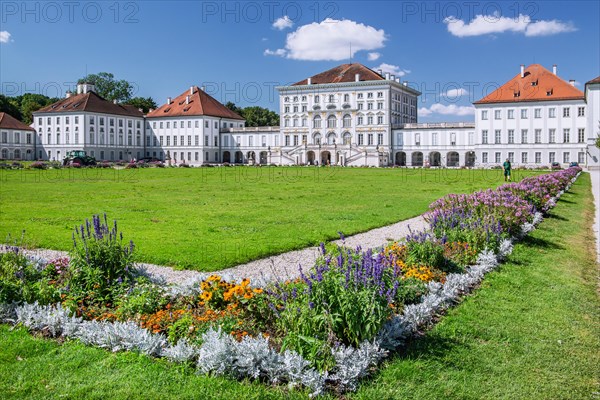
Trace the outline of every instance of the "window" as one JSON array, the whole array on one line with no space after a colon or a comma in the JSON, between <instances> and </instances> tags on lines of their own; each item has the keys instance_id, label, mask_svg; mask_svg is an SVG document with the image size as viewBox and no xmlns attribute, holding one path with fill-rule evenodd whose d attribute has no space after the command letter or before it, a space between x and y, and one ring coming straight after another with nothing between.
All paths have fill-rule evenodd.
<instances>
[{"instance_id":1,"label":"window","mask_svg":"<svg viewBox=\"0 0 600 400\"><path fill-rule=\"evenodd\" d=\"M14 140L15 144L19 144L20 142L20 132L15 132L14 135Z\"/></svg>"},{"instance_id":2,"label":"window","mask_svg":"<svg viewBox=\"0 0 600 400\"><path fill-rule=\"evenodd\" d=\"M374 103L371 102L367 103L367 108L368 110L372 110L373 108L373 104Z\"/></svg>"},{"instance_id":3,"label":"window","mask_svg":"<svg viewBox=\"0 0 600 400\"><path fill-rule=\"evenodd\" d=\"M508 152L508 156L509 162L514 163L514 152Z\"/></svg>"},{"instance_id":4,"label":"window","mask_svg":"<svg viewBox=\"0 0 600 400\"><path fill-rule=\"evenodd\" d=\"M421 140L420 133L416 133L415 136L415 145L418 146L421 144Z\"/></svg>"},{"instance_id":5,"label":"window","mask_svg":"<svg viewBox=\"0 0 600 400\"><path fill-rule=\"evenodd\" d=\"M285 135L284 146L290 146L290 137L289 135Z\"/></svg>"},{"instance_id":6,"label":"window","mask_svg":"<svg viewBox=\"0 0 600 400\"><path fill-rule=\"evenodd\" d=\"M332 115L327 118L327 128L335 128L336 126L336 117L333 115Z\"/></svg>"},{"instance_id":7,"label":"window","mask_svg":"<svg viewBox=\"0 0 600 400\"><path fill-rule=\"evenodd\" d=\"M377 145L382 145L383 143L383 134L381 133L380 132L377 136Z\"/></svg>"},{"instance_id":8,"label":"window","mask_svg":"<svg viewBox=\"0 0 600 400\"><path fill-rule=\"evenodd\" d=\"M549 162L551 163L555 162L555 152L550 152L549 155Z\"/></svg>"},{"instance_id":9,"label":"window","mask_svg":"<svg viewBox=\"0 0 600 400\"><path fill-rule=\"evenodd\" d=\"M469 145L473 145L474 143L474 132L469 132L468 135L468 141Z\"/></svg>"},{"instance_id":10,"label":"window","mask_svg":"<svg viewBox=\"0 0 600 400\"><path fill-rule=\"evenodd\" d=\"M373 145L373 134L368 134L368 145Z\"/></svg>"},{"instance_id":11,"label":"window","mask_svg":"<svg viewBox=\"0 0 600 400\"><path fill-rule=\"evenodd\" d=\"M524 129L522 129L521 132L521 143L525 143L524 144L528 143L528 130Z\"/></svg>"},{"instance_id":12,"label":"window","mask_svg":"<svg viewBox=\"0 0 600 400\"><path fill-rule=\"evenodd\" d=\"M551 118L555 118L555 108L549 108L548 111L548 117Z\"/></svg>"},{"instance_id":13,"label":"window","mask_svg":"<svg viewBox=\"0 0 600 400\"><path fill-rule=\"evenodd\" d=\"M570 161L570 152L563 152L563 163L569 163Z\"/></svg>"},{"instance_id":14,"label":"window","mask_svg":"<svg viewBox=\"0 0 600 400\"><path fill-rule=\"evenodd\" d=\"M381 125L382 123L383 125L383 116L378 116L377 119L377 124Z\"/></svg>"},{"instance_id":15,"label":"window","mask_svg":"<svg viewBox=\"0 0 600 400\"><path fill-rule=\"evenodd\" d=\"M508 144L514 144L514 130L510 129L509 131L508 129Z\"/></svg>"},{"instance_id":16,"label":"window","mask_svg":"<svg viewBox=\"0 0 600 400\"><path fill-rule=\"evenodd\" d=\"M266 135L262 135L261 138L261 143L262 147L266 147L267 143Z\"/></svg>"},{"instance_id":17,"label":"window","mask_svg":"<svg viewBox=\"0 0 600 400\"><path fill-rule=\"evenodd\" d=\"M500 120L501 118L501 110L495 110L494 114L494 118L497 120Z\"/></svg>"},{"instance_id":18,"label":"window","mask_svg":"<svg viewBox=\"0 0 600 400\"><path fill-rule=\"evenodd\" d=\"M433 146L437 146L438 142L438 136L437 132L433 132L435 133L432 133L432 144Z\"/></svg>"},{"instance_id":19,"label":"window","mask_svg":"<svg viewBox=\"0 0 600 400\"><path fill-rule=\"evenodd\" d=\"M320 101L320 97L321 96L317 95L316 94L314 102L317 103L321 102Z\"/></svg>"},{"instance_id":20,"label":"window","mask_svg":"<svg viewBox=\"0 0 600 400\"><path fill-rule=\"evenodd\" d=\"M299 138L298 135L293 135L293 146L298 146L299 142Z\"/></svg>"},{"instance_id":21,"label":"window","mask_svg":"<svg viewBox=\"0 0 600 400\"><path fill-rule=\"evenodd\" d=\"M584 143L585 141L585 129L583 128L579 128L578 131L578 142L580 143Z\"/></svg>"},{"instance_id":22,"label":"window","mask_svg":"<svg viewBox=\"0 0 600 400\"><path fill-rule=\"evenodd\" d=\"M284 112L287 113L291 112L290 111L290 107L289 106L285 106L284 108Z\"/></svg>"},{"instance_id":23,"label":"window","mask_svg":"<svg viewBox=\"0 0 600 400\"><path fill-rule=\"evenodd\" d=\"M507 119L514 119L514 110L510 109L508 110L507 111Z\"/></svg>"},{"instance_id":24,"label":"window","mask_svg":"<svg viewBox=\"0 0 600 400\"><path fill-rule=\"evenodd\" d=\"M195 121L195 128L199 128L200 121Z\"/></svg>"},{"instance_id":25,"label":"window","mask_svg":"<svg viewBox=\"0 0 600 400\"><path fill-rule=\"evenodd\" d=\"M535 162L536 164L540 164L541 162L541 152L535 152Z\"/></svg>"},{"instance_id":26,"label":"window","mask_svg":"<svg viewBox=\"0 0 600 400\"><path fill-rule=\"evenodd\" d=\"M321 128L321 117L318 115L316 115L313 120L313 128Z\"/></svg>"},{"instance_id":27,"label":"window","mask_svg":"<svg viewBox=\"0 0 600 400\"><path fill-rule=\"evenodd\" d=\"M496 152L495 155L495 163L501 163L501 152Z\"/></svg>"},{"instance_id":28,"label":"window","mask_svg":"<svg viewBox=\"0 0 600 400\"><path fill-rule=\"evenodd\" d=\"M90 125L94 125L95 119L94 121L94 117L90 117L89 119L89 123ZM59 118L57 118L57 123L59 123Z\"/></svg>"},{"instance_id":29,"label":"window","mask_svg":"<svg viewBox=\"0 0 600 400\"><path fill-rule=\"evenodd\" d=\"M253 146L253 136L250 135L248 138L248 146L251 147Z\"/></svg>"},{"instance_id":30,"label":"window","mask_svg":"<svg viewBox=\"0 0 600 400\"><path fill-rule=\"evenodd\" d=\"M373 94L374 93L371 92L367 93L367 98L373 98Z\"/></svg>"},{"instance_id":31,"label":"window","mask_svg":"<svg viewBox=\"0 0 600 400\"><path fill-rule=\"evenodd\" d=\"M534 133L535 137L534 140L537 144L541 143L541 134L542 130L540 129L535 129Z\"/></svg>"},{"instance_id":32,"label":"window","mask_svg":"<svg viewBox=\"0 0 600 400\"><path fill-rule=\"evenodd\" d=\"M549 129L549 143L555 143L555 131L557 130L553 129Z\"/></svg>"},{"instance_id":33,"label":"window","mask_svg":"<svg viewBox=\"0 0 600 400\"><path fill-rule=\"evenodd\" d=\"M348 114L347 114L343 116L343 126L344 128L351 127L351 116Z\"/></svg>"},{"instance_id":34,"label":"window","mask_svg":"<svg viewBox=\"0 0 600 400\"><path fill-rule=\"evenodd\" d=\"M487 120L488 118L488 111L486 110L482 110L481 113L481 119L483 120Z\"/></svg>"},{"instance_id":35,"label":"window","mask_svg":"<svg viewBox=\"0 0 600 400\"><path fill-rule=\"evenodd\" d=\"M524 164L528 163L528 153L526 152L522 152L521 155L521 163Z\"/></svg>"},{"instance_id":36,"label":"window","mask_svg":"<svg viewBox=\"0 0 600 400\"><path fill-rule=\"evenodd\" d=\"M488 131L486 130L482 130L482 144L487 144L488 142Z\"/></svg>"},{"instance_id":37,"label":"window","mask_svg":"<svg viewBox=\"0 0 600 400\"><path fill-rule=\"evenodd\" d=\"M40 116L38 119L38 125L42 125L42 119Z\"/></svg>"},{"instance_id":38,"label":"window","mask_svg":"<svg viewBox=\"0 0 600 400\"><path fill-rule=\"evenodd\" d=\"M349 102L349 94L344 94L344 102Z\"/></svg>"},{"instance_id":39,"label":"window","mask_svg":"<svg viewBox=\"0 0 600 400\"><path fill-rule=\"evenodd\" d=\"M453 146L457 145L456 144L456 133L451 133L450 136L450 144Z\"/></svg>"},{"instance_id":40,"label":"window","mask_svg":"<svg viewBox=\"0 0 600 400\"><path fill-rule=\"evenodd\" d=\"M527 113L528 110L526 109L521 109L521 119L526 119L528 118Z\"/></svg>"},{"instance_id":41,"label":"window","mask_svg":"<svg viewBox=\"0 0 600 400\"><path fill-rule=\"evenodd\" d=\"M204 137L204 146L208 147L209 143L209 137L210 136L206 135Z\"/></svg>"},{"instance_id":42,"label":"window","mask_svg":"<svg viewBox=\"0 0 600 400\"><path fill-rule=\"evenodd\" d=\"M335 102L335 98L333 94L330 94L329 97L329 103L331 103Z\"/></svg>"},{"instance_id":43,"label":"window","mask_svg":"<svg viewBox=\"0 0 600 400\"><path fill-rule=\"evenodd\" d=\"M195 135L194 140L194 142L195 146L199 146L199 135Z\"/></svg>"},{"instance_id":44,"label":"window","mask_svg":"<svg viewBox=\"0 0 600 400\"><path fill-rule=\"evenodd\" d=\"M563 143L569 143L570 141L570 129L563 129Z\"/></svg>"},{"instance_id":45,"label":"window","mask_svg":"<svg viewBox=\"0 0 600 400\"><path fill-rule=\"evenodd\" d=\"M170 129L170 121L167 121L166 124L166 128L169 129ZM119 126L122 126L122 122L123 121L119 120Z\"/></svg>"},{"instance_id":46,"label":"window","mask_svg":"<svg viewBox=\"0 0 600 400\"><path fill-rule=\"evenodd\" d=\"M193 136L189 135L187 137L187 145L190 146L192 145L192 137Z\"/></svg>"},{"instance_id":47,"label":"window","mask_svg":"<svg viewBox=\"0 0 600 400\"><path fill-rule=\"evenodd\" d=\"M501 130L495 130L495 144L500 144L501 142Z\"/></svg>"},{"instance_id":48,"label":"window","mask_svg":"<svg viewBox=\"0 0 600 400\"><path fill-rule=\"evenodd\" d=\"M363 108L363 103L358 103L358 110L362 110Z\"/></svg>"},{"instance_id":49,"label":"window","mask_svg":"<svg viewBox=\"0 0 600 400\"><path fill-rule=\"evenodd\" d=\"M578 107L578 116L581 117L585 116L585 107Z\"/></svg>"},{"instance_id":50,"label":"window","mask_svg":"<svg viewBox=\"0 0 600 400\"><path fill-rule=\"evenodd\" d=\"M361 116L357 117L357 125L363 125L363 118L364 117Z\"/></svg>"},{"instance_id":51,"label":"window","mask_svg":"<svg viewBox=\"0 0 600 400\"><path fill-rule=\"evenodd\" d=\"M360 99L364 98L363 97L363 93L358 93L358 94L357 98Z\"/></svg>"},{"instance_id":52,"label":"window","mask_svg":"<svg viewBox=\"0 0 600 400\"><path fill-rule=\"evenodd\" d=\"M178 141L177 140L177 136L174 136L173 139L173 146L177 146Z\"/></svg>"},{"instance_id":53,"label":"window","mask_svg":"<svg viewBox=\"0 0 600 400\"><path fill-rule=\"evenodd\" d=\"M581 164L585 164L585 152L578 152L578 163Z\"/></svg>"},{"instance_id":54,"label":"window","mask_svg":"<svg viewBox=\"0 0 600 400\"><path fill-rule=\"evenodd\" d=\"M535 110L534 108L534 118L538 119L541 118L541 110L540 108L536 108Z\"/></svg>"},{"instance_id":55,"label":"window","mask_svg":"<svg viewBox=\"0 0 600 400\"><path fill-rule=\"evenodd\" d=\"M215 136L214 139L214 147L218 147L218 136Z\"/></svg>"},{"instance_id":56,"label":"window","mask_svg":"<svg viewBox=\"0 0 600 400\"><path fill-rule=\"evenodd\" d=\"M378 98L382 98L383 96L383 92L377 92L377 96Z\"/></svg>"},{"instance_id":57,"label":"window","mask_svg":"<svg viewBox=\"0 0 600 400\"><path fill-rule=\"evenodd\" d=\"M482 155L482 161L483 163L487 163L488 161L488 154L487 152L483 152Z\"/></svg>"},{"instance_id":58,"label":"window","mask_svg":"<svg viewBox=\"0 0 600 400\"><path fill-rule=\"evenodd\" d=\"M31 144L32 142L32 135L31 133L27 133L26 138L26 142L27 144Z\"/></svg>"},{"instance_id":59,"label":"window","mask_svg":"<svg viewBox=\"0 0 600 400\"><path fill-rule=\"evenodd\" d=\"M570 115L570 108L568 107L563 107L563 117L569 117Z\"/></svg>"},{"instance_id":60,"label":"window","mask_svg":"<svg viewBox=\"0 0 600 400\"><path fill-rule=\"evenodd\" d=\"M363 145L364 143L364 135L361 133L362 134L358 134L358 145Z\"/></svg>"},{"instance_id":61,"label":"window","mask_svg":"<svg viewBox=\"0 0 600 400\"><path fill-rule=\"evenodd\" d=\"M8 144L8 132L6 131L4 131L1 133L2 137L2 143L6 144L7 142ZM48 136L48 143L50 143L50 133Z\"/></svg>"}]
</instances>

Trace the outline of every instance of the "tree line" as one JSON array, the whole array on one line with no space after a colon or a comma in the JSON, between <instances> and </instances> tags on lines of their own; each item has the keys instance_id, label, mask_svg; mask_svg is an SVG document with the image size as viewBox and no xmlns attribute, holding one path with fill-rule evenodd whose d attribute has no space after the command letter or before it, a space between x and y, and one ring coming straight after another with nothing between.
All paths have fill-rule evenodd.
<instances>
[{"instance_id":1,"label":"tree line","mask_svg":"<svg viewBox=\"0 0 600 400\"><path fill-rule=\"evenodd\" d=\"M135 86L127 80L117 80L112 73L102 72L96 74L89 74L78 80L78 83L89 83L95 85L95 92L100 96L109 101L116 101L122 104L132 105L146 113L151 109L159 108L153 97L134 97ZM0 112L4 112L29 125L33 120L32 114L36 111L60 100L61 99L33 93L28 93L18 96L6 96L0 93ZM279 126L279 114L264 107L255 106L242 108L228 101L225 106L246 119L246 126Z\"/></svg>"}]
</instances>

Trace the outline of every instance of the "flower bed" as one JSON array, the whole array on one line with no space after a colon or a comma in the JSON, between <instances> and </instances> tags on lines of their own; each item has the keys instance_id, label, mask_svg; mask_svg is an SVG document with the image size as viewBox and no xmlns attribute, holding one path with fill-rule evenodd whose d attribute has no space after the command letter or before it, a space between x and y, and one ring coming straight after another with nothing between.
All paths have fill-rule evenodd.
<instances>
[{"instance_id":1,"label":"flower bed","mask_svg":"<svg viewBox=\"0 0 600 400\"><path fill-rule=\"evenodd\" d=\"M235 284L215 275L182 287L166 286L147 277L134 266L135 245L125 241L116 224L109 226L106 216L77 227L73 236L74 248L69 259L31 260L21 255L18 248L0 255L0 319L15 322L51 337L69 337L114 351L132 350L178 362L194 362L201 372L251 378L308 387L315 394L328 390L342 392L355 389L359 380L371 372L387 354L401 346L404 340L430 325L436 317L474 287L511 251L513 240L527 234L577 177L581 168L571 168L468 195L449 195L433 203L424 217L431 226L424 232L413 232L405 239L377 250L321 247L322 256L309 271L300 268L298 280L284 282L274 281L257 287L247 279Z\"/></svg>"}]
</instances>

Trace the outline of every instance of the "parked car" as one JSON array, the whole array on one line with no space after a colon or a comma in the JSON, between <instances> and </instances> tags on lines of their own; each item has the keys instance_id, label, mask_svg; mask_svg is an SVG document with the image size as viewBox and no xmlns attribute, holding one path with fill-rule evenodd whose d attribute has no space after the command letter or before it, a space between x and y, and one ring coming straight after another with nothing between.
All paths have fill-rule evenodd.
<instances>
[{"instance_id":1,"label":"parked car","mask_svg":"<svg viewBox=\"0 0 600 400\"><path fill-rule=\"evenodd\" d=\"M551 169L554 170L561 170L562 168L561 164L558 162L553 162L551 165Z\"/></svg>"},{"instance_id":2,"label":"parked car","mask_svg":"<svg viewBox=\"0 0 600 400\"><path fill-rule=\"evenodd\" d=\"M578 162L571 162L569 165L569 167L575 167L579 166Z\"/></svg>"}]
</instances>

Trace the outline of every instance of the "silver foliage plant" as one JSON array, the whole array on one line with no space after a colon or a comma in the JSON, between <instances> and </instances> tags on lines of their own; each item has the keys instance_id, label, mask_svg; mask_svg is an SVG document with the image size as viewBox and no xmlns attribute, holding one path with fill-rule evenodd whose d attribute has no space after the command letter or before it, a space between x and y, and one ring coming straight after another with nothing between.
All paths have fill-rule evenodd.
<instances>
[{"instance_id":1,"label":"silver foliage plant","mask_svg":"<svg viewBox=\"0 0 600 400\"><path fill-rule=\"evenodd\" d=\"M320 373L310 366L310 362L290 350L278 353L269 346L268 339L246 337L240 342L218 330L209 329L203 336L203 345L199 348L183 339L171 346L164 335L151 333L132 322L85 321L72 315L59 304L52 306L41 306L36 303L19 305L0 304L0 321L20 323L31 330L46 332L50 335L77 338L84 343L116 351L126 350L137 351L147 355L164 357L175 362L197 361L198 372L244 378L262 379L273 384L287 383L290 387L303 386L312 390L311 396L321 395L327 386L333 386L339 391L351 391L357 388L359 380L363 378L387 356L389 350L394 350L403 345L406 339L431 325L440 314L459 301L483 280L485 274L493 270L513 251L513 240L503 240L497 254L487 250L480 253L476 265L469 266L463 274L449 274L444 284L432 282L427 285L427 293L418 304L407 305L401 314L395 316L386 323L372 342L366 341L356 348L341 346L331 350L336 363L330 372ZM199 282L203 277L191 280L182 285L169 286L170 295L199 294ZM524 236L543 220L542 213L535 213L532 224L525 224L520 228ZM553 208L562 192L548 202Z\"/></svg>"}]
</instances>

